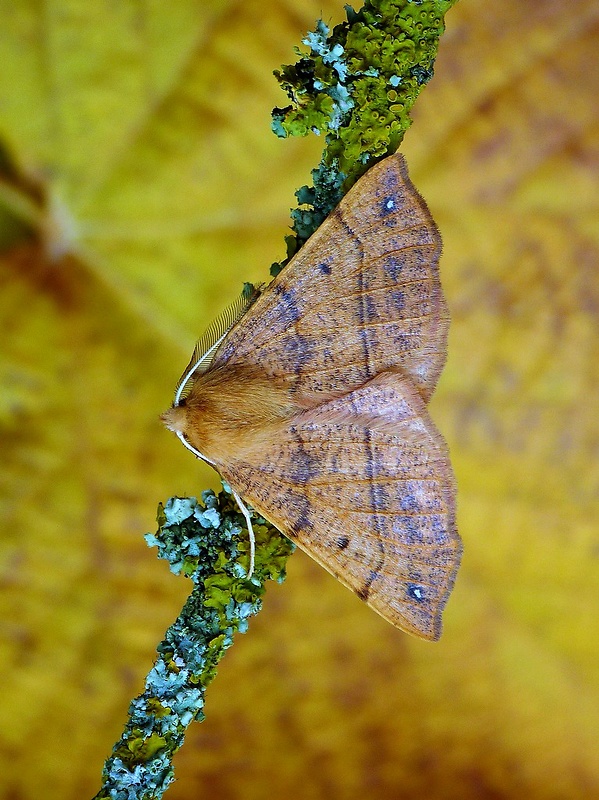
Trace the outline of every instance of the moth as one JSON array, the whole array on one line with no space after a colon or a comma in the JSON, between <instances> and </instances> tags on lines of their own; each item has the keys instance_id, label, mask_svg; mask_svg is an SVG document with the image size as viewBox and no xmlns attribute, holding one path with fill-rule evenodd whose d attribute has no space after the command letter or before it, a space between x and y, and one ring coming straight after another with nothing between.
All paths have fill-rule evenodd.
<instances>
[{"instance_id":1,"label":"moth","mask_svg":"<svg viewBox=\"0 0 599 800\"><path fill-rule=\"evenodd\" d=\"M212 465L229 484L252 530L246 501L383 617L402 630L433 641L441 635L441 615L453 585L462 552L455 521L456 489L446 444L426 409L445 361L449 317L437 272L442 240L426 205L411 183L403 157L395 153L368 170L277 277L253 302L242 298L208 340L200 342L177 387L173 405L161 419L195 455Z\"/></svg>"}]
</instances>

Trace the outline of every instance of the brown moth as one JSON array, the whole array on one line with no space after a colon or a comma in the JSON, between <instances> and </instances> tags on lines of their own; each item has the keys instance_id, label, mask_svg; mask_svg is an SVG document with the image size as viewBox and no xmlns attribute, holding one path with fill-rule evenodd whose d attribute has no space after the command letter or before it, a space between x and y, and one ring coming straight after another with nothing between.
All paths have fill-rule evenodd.
<instances>
[{"instance_id":1,"label":"brown moth","mask_svg":"<svg viewBox=\"0 0 599 800\"><path fill-rule=\"evenodd\" d=\"M442 241L427 207L409 179L403 156L395 153L372 167L356 184L292 260L246 311L244 302L232 310L222 333L206 352L197 348L178 386L173 407L162 415L163 422L199 457L212 464L231 487L252 527L240 496L393 625L425 639L437 639L441 632L441 617L459 565L462 546L455 525L455 485L446 444L429 415L427 405L445 361L448 315L437 272Z\"/></svg>"}]
</instances>

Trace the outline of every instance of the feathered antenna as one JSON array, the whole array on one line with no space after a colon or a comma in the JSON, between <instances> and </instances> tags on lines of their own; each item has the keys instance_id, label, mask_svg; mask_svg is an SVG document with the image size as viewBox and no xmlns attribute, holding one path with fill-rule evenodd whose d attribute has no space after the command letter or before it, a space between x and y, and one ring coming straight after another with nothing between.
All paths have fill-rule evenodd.
<instances>
[{"instance_id":1,"label":"feathered antenna","mask_svg":"<svg viewBox=\"0 0 599 800\"><path fill-rule=\"evenodd\" d=\"M241 318L260 293L260 287L255 287L250 283L245 283L242 293L236 301L223 311L221 315L213 321L196 344L189 362L177 384L174 397L173 406L177 407L188 394L193 377L206 371L210 365L219 346L232 328Z\"/></svg>"}]
</instances>

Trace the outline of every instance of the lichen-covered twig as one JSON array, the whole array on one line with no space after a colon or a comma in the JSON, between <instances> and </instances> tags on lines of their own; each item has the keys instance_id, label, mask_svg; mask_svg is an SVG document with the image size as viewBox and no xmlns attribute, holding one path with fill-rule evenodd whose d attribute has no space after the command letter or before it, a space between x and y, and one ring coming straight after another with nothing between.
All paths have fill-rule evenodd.
<instances>
[{"instance_id":1,"label":"lichen-covered twig","mask_svg":"<svg viewBox=\"0 0 599 800\"><path fill-rule=\"evenodd\" d=\"M172 498L163 506L159 505L157 534L146 536L149 544L157 546L160 557L168 559L172 572L188 576L196 584L181 613L157 648L158 657L146 680L144 692L131 703L126 727L104 768L102 788L95 800L153 800L161 797L174 778L172 758L183 742L186 729L193 719L203 719L204 691L215 675L218 662L232 643L235 632L246 632L249 617L259 611L266 581L270 579L281 582L284 578L286 561L295 546L257 514L252 514L256 545L255 567L251 579L246 578L249 561L247 531L243 530L244 519L230 493L205 491L200 502L193 498Z\"/></svg>"},{"instance_id":2,"label":"lichen-covered twig","mask_svg":"<svg viewBox=\"0 0 599 800\"><path fill-rule=\"evenodd\" d=\"M319 166L312 171L313 187L303 186L295 193L300 206L292 211L293 233L286 238L287 259L271 266L271 274L275 276L318 227L362 174L376 161L396 151L411 123L410 111L421 90L432 77L439 39L444 29L444 14L458 0L368 0L358 12L346 5L347 20L331 30L321 21L304 39L305 52L297 51L301 57L295 64L282 67L275 75L291 101L287 107L274 109L272 127L277 136L325 134L325 146Z\"/></svg>"},{"instance_id":3,"label":"lichen-covered twig","mask_svg":"<svg viewBox=\"0 0 599 800\"><path fill-rule=\"evenodd\" d=\"M203 492L201 504L193 498L172 498L159 510L159 533L147 538L171 564L171 571L189 576L196 585L182 611L158 647L158 658L147 678L144 692L131 703L126 729L105 766L102 787L95 800L156 800L173 780L172 757L181 745L189 722L203 717L204 692L236 631L246 631L248 618L259 610L266 579L283 580L286 560L294 546L263 518L253 515L256 550L255 571L248 581L249 544L242 515L229 493ZM321 162L312 173L314 185L297 190L299 207L292 212L292 234L287 237L287 259L271 266L275 276L373 162L396 150L410 124L409 112L418 94L431 77L445 13L457 0L368 0L358 12L346 6L347 20L330 31L322 21L304 40L307 50L295 65L283 67L277 76L292 104L273 111L273 129L279 136L304 135L311 132L324 134L325 146Z\"/></svg>"}]
</instances>

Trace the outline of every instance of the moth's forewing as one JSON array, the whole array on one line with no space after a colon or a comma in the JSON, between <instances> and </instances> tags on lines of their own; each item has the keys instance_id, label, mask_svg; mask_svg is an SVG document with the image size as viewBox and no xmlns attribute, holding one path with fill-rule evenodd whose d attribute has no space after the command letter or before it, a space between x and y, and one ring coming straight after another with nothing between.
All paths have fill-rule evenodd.
<instances>
[{"instance_id":1,"label":"moth's forewing","mask_svg":"<svg viewBox=\"0 0 599 800\"><path fill-rule=\"evenodd\" d=\"M399 366L428 401L445 360L448 317L437 270L442 241L426 205L410 181L403 158L398 153L377 164L364 175L230 333L215 357L215 363L258 364L274 382L293 379L294 395L300 404L310 405L359 386L383 370Z\"/></svg>"},{"instance_id":2,"label":"moth's forewing","mask_svg":"<svg viewBox=\"0 0 599 800\"><path fill-rule=\"evenodd\" d=\"M270 427L268 437L257 437L255 447L250 440L241 458L216 465L225 479L253 506L324 567L395 626L424 638L435 639L440 635L442 611L452 587L462 548L455 526L455 488L446 446L431 420L422 398L405 375L387 371L349 394L302 413L292 419Z\"/></svg>"}]
</instances>

